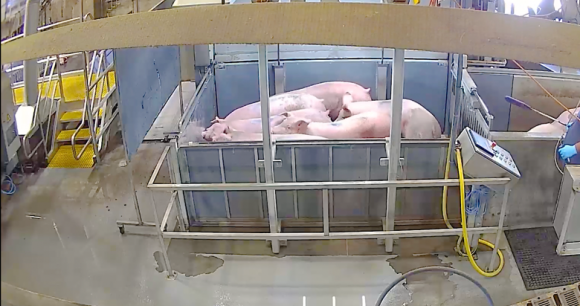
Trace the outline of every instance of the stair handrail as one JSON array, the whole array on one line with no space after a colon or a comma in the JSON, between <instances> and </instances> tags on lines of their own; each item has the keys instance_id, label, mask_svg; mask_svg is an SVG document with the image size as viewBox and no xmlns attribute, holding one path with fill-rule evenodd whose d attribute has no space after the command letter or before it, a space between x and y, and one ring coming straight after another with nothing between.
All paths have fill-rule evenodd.
<instances>
[{"instance_id":1,"label":"stair handrail","mask_svg":"<svg viewBox=\"0 0 580 306\"><path fill-rule=\"evenodd\" d=\"M57 148L56 143L56 135L58 131L58 124L59 120L60 108L61 103L65 103L66 101L64 94L64 90L63 86L61 68L60 60L60 56L56 55L57 68L56 66L57 73L57 81L59 89L60 98L56 103L56 109L54 121L52 126L50 126L50 115L48 124L49 130L52 128L51 139L51 148L47 155L47 158L51 158L53 151ZM52 108L53 102L49 113L52 115ZM52 96L52 102L54 100L54 92Z\"/></svg>"},{"instance_id":2,"label":"stair handrail","mask_svg":"<svg viewBox=\"0 0 580 306\"><path fill-rule=\"evenodd\" d=\"M91 66L90 73L87 73L87 57L85 56L83 57L85 65L83 70L85 86L85 99L83 108L81 122L71 137L71 147L73 156L76 160L80 160L81 157L90 143L93 145L93 152L95 156L97 162L100 162L100 158L96 142L96 137L94 127L94 123L92 113L92 108L94 101L94 96L91 100L89 97L90 93L90 87L89 83L92 76L92 72L94 65L95 57L98 53L95 51L91 62ZM81 150L77 155L75 143L76 137L84 125L85 120L86 118L89 126L89 138ZM99 71L102 61L102 57L99 61L99 65L98 69ZM95 88L92 95L96 94L97 89ZM102 96L102 89L101 94Z\"/></svg>"},{"instance_id":3,"label":"stair handrail","mask_svg":"<svg viewBox=\"0 0 580 306\"><path fill-rule=\"evenodd\" d=\"M44 86L44 82L42 81L41 90L38 94L37 98L37 102L34 107L33 119L30 130L24 135L22 143L23 148L23 152L26 158L26 159L30 159L39 150L37 149L44 144L45 154L48 154L47 149L46 140L44 130L42 126L43 122L39 122L39 113L41 113L42 98ZM37 125L41 131L41 140L35 147L32 151L30 151L29 144L29 140L36 131ZM54 72L55 62L53 62L51 67L51 71L50 75L48 79L48 89L45 93L45 96L47 96L51 86L52 80L52 76ZM50 61L55 58L47 57L43 77L46 77Z\"/></svg>"}]
</instances>

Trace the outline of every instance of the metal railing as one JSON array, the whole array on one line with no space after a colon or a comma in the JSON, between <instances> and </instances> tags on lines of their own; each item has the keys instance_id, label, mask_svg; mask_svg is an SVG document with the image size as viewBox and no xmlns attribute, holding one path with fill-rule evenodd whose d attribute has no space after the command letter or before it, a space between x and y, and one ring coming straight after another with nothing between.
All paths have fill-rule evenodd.
<instances>
[{"instance_id":1,"label":"metal railing","mask_svg":"<svg viewBox=\"0 0 580 306\"><path fill-rule=\"evenodd\" d=\"M85 69L83 70L85 82L85 96L81 120L77 128L71 137L71 142L73 157L78 161L91 143L93 150L97 162L100 162L99 152L103 145L103 141L105 133L114 119L119 114L116 110L107 121L106 119L108 103L107 102L116 88L116 85L111 86L109 76L114 67L113 62L104 69L106 54L106 50L94 51L89 65L86 54L84 55ZM89 137L81 150L77 154L76 145L76 139L79 133L83 128L85 123L88 123ZM97 65L96 73L96 79L92 81L95 64ZM106 95L102 96L106 85L107 90Z\"/></svg>"},{"instance_id":2,"label":"metal railing","mask_svg":"<svg viewBox=\"0 0 580 306\"><path fill-rule=\"evenodd\" d=\"M38 31L44 31L52 28L58 26L70 23L75 21L79 21L80 17L77 17L70 19L44 26L38 28ZM15 36L1 41L1 45L21 38L24 37L24 34L20 34Z\"/></svg>"},{"instance_id":3,"label":"metal railing","mask_svg":"<svg viewBox=\"0 0 580 306\"><path fill-rule=\"evenodd\" d=\"M51 120L56 102L56 113L54 122L56 122L61 103L64 99L62 83L62 77L60 69L60 59L58 55L54 57L49 57L45 60L46 64L44 70L44 77L41 81L41 89L37 97L37 101L34 107L33 120L30 129L23 138L23 148L25 157L29 159L35 154L40 146L43 145L46 156L50 156L55 148L55 141L56 127L51 130ZM40 128L41 140L32 151L30 151L29 144L30 139L35 133ZM59 87L60 99L55 98L57 87ZM46 121L48 129L45 131L43 126ZM49 144L47 138L52 135L52 140ZM57 78L53 84L53 78L56 72Z\"/></svg>"}]
</instances>

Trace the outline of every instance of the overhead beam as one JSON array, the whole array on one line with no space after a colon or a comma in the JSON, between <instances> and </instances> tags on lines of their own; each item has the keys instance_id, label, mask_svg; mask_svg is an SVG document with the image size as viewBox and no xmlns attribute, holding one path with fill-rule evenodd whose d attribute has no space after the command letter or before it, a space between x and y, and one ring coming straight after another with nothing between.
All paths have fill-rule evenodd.
<instances>
[{"instance_id":1,"label":"overhead beam","mask_svg":"<svg viewBox=\"0 0 580 306\"><path fill-rule=\"evenodd\" d=\"M217 43L263 44L307 44L342 45L436 51L514 59L553 64L567 67L580 68L580 26L547 20L471 10L388 4L334 3L257 3L238 5L211 5L140 13L107 18L68 26L37 34L2 45L1 62L6 63L56 54L103 49L171 45L193 45Z\"/></svg>"}]
</instances>

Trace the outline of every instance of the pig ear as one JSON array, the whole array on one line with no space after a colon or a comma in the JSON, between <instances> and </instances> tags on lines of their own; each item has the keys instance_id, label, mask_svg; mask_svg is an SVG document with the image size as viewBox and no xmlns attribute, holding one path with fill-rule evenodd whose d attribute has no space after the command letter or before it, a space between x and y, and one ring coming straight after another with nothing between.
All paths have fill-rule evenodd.
<instances>
[{"instance_id":1,"label":"pig ear","mask_svg":"<svg viewBox=\"0 0 580 306\"><path fill-rule=\"evenodd\" d=\"M353 97L351 93L347 92L342 96L342 104L345 105L349 104L349 103L353 102Z\"/></svg>"},{"instance_id":2,"label":"pig ear","mask_svg":"<svg viewBox=\"0 0 580 306\"><path fill-rule=\"evenodd\" d=\"M299 133L303 132L307 129L308 125L311 122L308 120L302 119L298 119L293 125L293 126Z\"/></svg>"},{"instance_id":3,"label":"pig ear","mask_svg":"<svg viewBox=\"0 0 580 306\"><path fill-rule=\"evenodd\" d=\"M348 106L349 105L343 105L342 109L343 115L342 117L345 118L350 117L352 114Z\"/></svg>"},{"instance_id":4,"label":"pig ear","mask_svg":"<svg viewBox=\"0 0 580 306\"><path fill-rule=\"evenodd\" d=\"M364 89L367 93L369 93L371 89L372 88L368 88Z\"/></svg>"}]
</instances>

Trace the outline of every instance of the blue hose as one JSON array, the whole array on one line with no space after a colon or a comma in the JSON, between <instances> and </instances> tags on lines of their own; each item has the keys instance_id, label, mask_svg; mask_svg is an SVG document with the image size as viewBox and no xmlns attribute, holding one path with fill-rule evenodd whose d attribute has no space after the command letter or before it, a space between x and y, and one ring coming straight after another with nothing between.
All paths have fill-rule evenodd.
<instances>
[{"instance_id":1,"label":"blue hose","mask_svg":"<svg viewBox=\"0 0 580 306\"><path fill-rule=\"evenodd\" d=\"M9 175L5 175L2 182L2 188L1 190L2 194L13 195L16 191L16 186L13 181L11 177ZM4 190L4 184L8 184L9 188L8 190Z\"/></svg>"}]
</instances>

